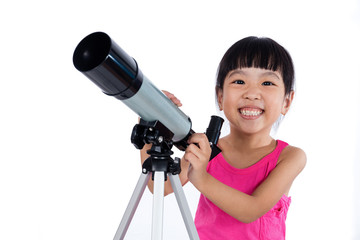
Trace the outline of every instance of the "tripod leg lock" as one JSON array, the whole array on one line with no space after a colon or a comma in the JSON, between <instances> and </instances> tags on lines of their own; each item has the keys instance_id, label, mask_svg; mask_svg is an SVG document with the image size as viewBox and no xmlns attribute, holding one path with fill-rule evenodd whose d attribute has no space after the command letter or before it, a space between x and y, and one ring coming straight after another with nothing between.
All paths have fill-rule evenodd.
<instances>
[{"instance_id":1,"label":"tripod leg lock","mask_svg":"<svg viewBox=\"0 0 360 240\"><path fill-rule=\"evenodd\" d=\"M145 174L152 172L152 179L154 182L154 172L164 172L164 177L166 182L167 178L167 174L169 169L169 160L167 159L155 159L151 157L147 158L149 159L146 159L142 166L142 173Z\"/></svg>"},{"instance_id":2,"label":"tripod leg lock","mask_svg":"<svg viewBox=\"0 0 360 240\"><path fill-rule=\"evenodd\" d=\"M166 182L167 178L167 173L171 173L172 175L176 175L180 174L181 170L180 158L176 157L173 159L169 158L159 159L155 159L151 157L147 159L146 159L142 166L142 172L143 174L147 174L150 172L154 173L155 171L159 171L164 172L165 180ZM154 180L154 174L151 175L153 175L152 180Z\"/></svg>"},{"instance_id":3,"label":"tripod leg lock","mask_svg":"<svg viewBox=\"0 0 360 240\"><path fill-rule=\"evenodd\" d=\"M175 157L173 161L169 165L169 167L168 172L172 173L174 175L180 174L181 170L180 158L176 157Z\"/></svg>"}]
</instances>

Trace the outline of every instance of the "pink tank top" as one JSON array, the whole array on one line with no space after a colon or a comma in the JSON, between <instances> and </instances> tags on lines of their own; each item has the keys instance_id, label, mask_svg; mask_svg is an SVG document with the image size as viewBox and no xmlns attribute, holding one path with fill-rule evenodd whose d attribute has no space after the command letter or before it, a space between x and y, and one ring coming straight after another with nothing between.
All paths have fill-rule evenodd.
<instances>
[{"instance_id":1,"label":"pink tank top","mask_svg":"<svg viewBox=\"0 0 360 240\"><path fill-rule=\"evenodd\" d=\"M229 240L233 239L256 240L280 240L285 239L285 222L291 198L284 195L272 209L254 222L246 224L239 221L224 212L211 202L205 196L201 194L195 218L195 224L201 240ZM228 164L221 153L211 160L208 165L207 170L214 177L225 184L247 194L251 195L258 185L262 183L270 173L276 166L278 158L281 152L288 144L277 139L277 145L275 149L255 164L245 169L237 169Z\"/></svg>"}]
</instances>

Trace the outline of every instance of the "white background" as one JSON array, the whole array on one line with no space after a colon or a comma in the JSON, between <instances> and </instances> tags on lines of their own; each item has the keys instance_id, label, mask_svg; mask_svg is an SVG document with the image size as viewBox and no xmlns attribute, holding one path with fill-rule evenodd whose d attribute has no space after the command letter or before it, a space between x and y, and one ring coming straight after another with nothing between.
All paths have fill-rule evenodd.
<instances>
[{"instance_id":1,"label":"white background","mask_svg":"<svg viewBox=\"0 0 360 240\"><path fill-rule=\"evenodd\" d=\"M360 12L358 0L336 1L142 1L59 1L22 0L2 2L0 12L0 239L8 240L28 239L47 240L112 239L140 174L139 152L131 144L129 139L133 125L137 122L137 116L123 104L114 98L105 96L95 85L73 67L72 54L79 41L94 31L105 31L130 55L136 59L142 71L158 88L171 91L182 100L184 112L191 117L194 131L204 132L212 114L216 114L214 88L217 65L225 51L237 40L250 35L271 37L288 49L292 56L296 67L296 98L291 110L281 125L276 137L304 149L308 157L307 167L296 180L290 193L293 201L288 214L287 227L287 239L360 239L360 195L359 131L360 49ZM150 239L151 207L151 195L147 189L125 239ZM165 198L165 220L164 239L188 239L174 196ZM199 194L189 183L184 187L191 210L195 213Z\"/></svg>"}]
</instances>

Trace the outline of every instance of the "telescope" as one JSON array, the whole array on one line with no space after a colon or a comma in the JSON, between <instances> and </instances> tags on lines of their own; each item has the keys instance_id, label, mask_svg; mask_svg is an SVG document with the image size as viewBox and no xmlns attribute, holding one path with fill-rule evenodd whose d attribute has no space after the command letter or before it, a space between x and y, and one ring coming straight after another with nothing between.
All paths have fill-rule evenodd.
<instances>
[{"instance_id":1,"label":"telescope","mask_svg":"<svg viewBox=\"0 0 360 240\"><path fill-rule=\"evenodd\" d=\"M112 96L120 100L137 114L146 123L157 121L161 123L161 134L169 137L176 147L183 151L187 146L187 138L195 132L191 128L192 124L190 118L186 115L169 99L141 72L136 61L131 57L110 38L106 33L100 32L94 32L83 39L76 48L73 55L73 61L75 68L81 72L100 88L106 95ZM214 116L210 125L214 128L221 128L222 119ZM218 135L211 134L212 139L209 139L212 145L216 145ZM133 143L138 148L142 148L143 143ZM214 132L212 129L208 132Z\"/></svg>"},{"instance_id":2,"label":"telescope","mask_svg":"<svg viewBox=\"0 0 360 240\"><path fill-rule=\"evenodd\" d=\"M131 141L137 149L142 149L145 144L152 144L151 149L147 151L149 158L144 161L141 175L113 240L122 240L125 236L127 230L151 175L154 182L154 190L152 234L152 240L162 239L164 183L169 176L188 234L191 240L200 240L192 219L192 215L186 201L178 174L181 170L180 158L171 159L173 144L180 150L185 150L188 145L187 140L194 132L191 127L191 120L141 72L136 61L132 58L122 49L106 34L102 32L96 32L87 36L79 43L74 52L73 57L74 66L94 83L106 94L120 100L140 117L140 123L134 126L131 137ZM211 159L220 152L216 145L219 137L223 119L217 116L212 116L206 132L212 151Z\"/></svg>"}]
</instances>

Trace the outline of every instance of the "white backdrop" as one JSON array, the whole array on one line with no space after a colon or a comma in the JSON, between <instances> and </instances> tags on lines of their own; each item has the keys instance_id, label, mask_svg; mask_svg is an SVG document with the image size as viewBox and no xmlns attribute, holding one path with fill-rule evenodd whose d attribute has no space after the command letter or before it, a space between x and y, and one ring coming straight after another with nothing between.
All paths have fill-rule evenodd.
<instances>
[{"instance_id":1,"label":"white backdrop","mask_svg":"<svg viewBox=\"0 0 360 240\"><path fill-rule=\"evenodd\" d=\"M308 163L305 170L296 180L290 194L293 200L288 216L287 225L288 239L360 239L360 202L359 123L360 117L359 100L360 13L358 0L338 1L217 1L90 1L20 1L3 2L0 11L0 114L0 239L9 240L27 239L47 240L112 239L140 174L139 153L131 144L129 139L133 125L137 122L137 116L117 99L106 96L92 83L72 66L72 54L81 38L95 31L105 31L130 55L136 59L142 71L159 88L171 91L183 101L182 110L191 117L194 131L205 131L211 115L215 113L214 86L217 64L229 46L239 39L250 35L271 37L287 48L293 57L296 69L296 99L289 114L281 125L276 137L307 151ZM150 239L151 207L151 194L146 191L125 239ZM188 239L174 196L165 199L165 220L164 239ZM199 194L189 183L184 187L191 210L195 213Z\"/></svg>"}]
</instances>

